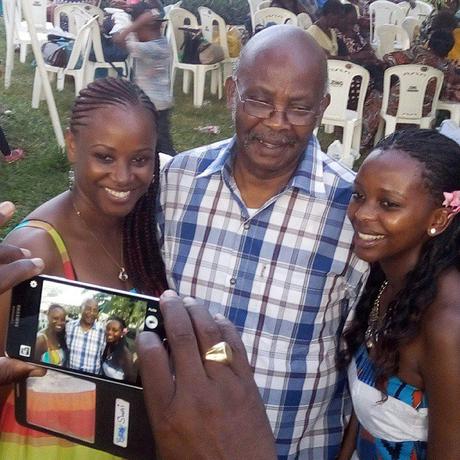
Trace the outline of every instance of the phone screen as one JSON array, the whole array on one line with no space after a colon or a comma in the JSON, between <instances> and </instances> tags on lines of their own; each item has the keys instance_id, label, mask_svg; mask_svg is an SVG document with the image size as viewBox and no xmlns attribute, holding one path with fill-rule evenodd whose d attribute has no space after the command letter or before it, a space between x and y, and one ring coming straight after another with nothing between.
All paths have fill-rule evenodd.
<instances>
[{"instance_id":1,"label":"phone screen","mask_svg":"<svg viewBox=\"0 0 460 460\"><path fill-rule=\"evenodd\" d=\"M140 386L136 352L134 347L135 339L139 331L146 330L155 331L164 339L164 331L157 299L121 291L115 291L86 284L71 282L52 277L40 276L27 281L14 288L13 293L7 344L7 352L9 356L72 372L81 373L133 385Z\"/></svg>"}]
</instances>

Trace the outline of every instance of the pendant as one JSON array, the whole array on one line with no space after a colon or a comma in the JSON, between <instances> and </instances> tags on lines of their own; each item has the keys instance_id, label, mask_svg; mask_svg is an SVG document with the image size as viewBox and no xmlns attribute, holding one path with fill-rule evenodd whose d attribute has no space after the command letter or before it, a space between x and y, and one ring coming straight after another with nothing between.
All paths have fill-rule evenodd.
<instances>
[{"instance_id":1,"label":"pendant","mask_svg":"<svg viewBox=\"0 0 460 460\"><path fill-rule=\"evenodd\" d=\"M121 267L118 277L121 281L126 282L128 279L128 275L124 267Z\"/></svg>"}]
</instances>

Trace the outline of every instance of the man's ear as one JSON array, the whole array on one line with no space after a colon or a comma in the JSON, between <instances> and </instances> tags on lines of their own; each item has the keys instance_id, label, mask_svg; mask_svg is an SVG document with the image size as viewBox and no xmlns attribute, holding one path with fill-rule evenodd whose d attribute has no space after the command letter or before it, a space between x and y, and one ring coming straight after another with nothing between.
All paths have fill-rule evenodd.
<instances>
[{"instance_id":1,"label":"man's ear","mask_svg":"<svg viewBox=\"0 0 460 460\"><path fill-rule=\"evenodd\" d=\"M226 101L227 107L230 111L231 109L232 111L234 98L235 98L236 86L235 80L231 77L230 77L226 79L225 84Z\"/></svg>"},{"instance_id":2,"label":"man's ear","mask_svg":"<svg viewBox=\"0 0 460 460\"><path fill-rule=\"evenodd\" d=\"M452 220L451 217L452 213L450 213L448 208L442 207L443 208L438 208L433 212L431 221L429 226L427 232L430 237L433 237L438 235L447 229L450 224Z\"/></svg>"},{"instance_id":3,"label":"man's ear","mask_svg":"<svg viewBox=\"0 0 460 460\"><path fill-rule=\"evenodd\" d=\"M76 161L76 148L75 137L74 135L69 128L68 128L65 133L65 138L66 152L69 163L74 164Z\"/></svg>"},{"instance_id":4,"label":"man's ear","mask_svg":"<svg viewBox=\"0 0 460 460\"><path fill-rule=\"evenodd\" d=\"M317 125L318 127L321 123L321 120L325 110L329 106L331 98L329 93L325 94L320 103L318 119Z\"/></svg>"}]
</instances>

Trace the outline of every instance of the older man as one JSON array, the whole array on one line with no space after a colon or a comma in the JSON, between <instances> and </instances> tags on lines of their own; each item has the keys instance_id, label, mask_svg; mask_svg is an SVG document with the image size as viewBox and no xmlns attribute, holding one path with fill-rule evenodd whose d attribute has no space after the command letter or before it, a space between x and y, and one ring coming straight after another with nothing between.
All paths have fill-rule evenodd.
<instances>
[{"instance_id":1,"label":"older man","mask_svg":"<svg viewBox=\"0 0 460 460\"><path fill-rule=\"evenodd\" d=\"M233 110L236 132L235 138L180 154L163 170L160 221L162 248L170 286L180 293L203 300L212 313L224 313L240 330L276 438L279 458L334 458L340 446L347 408L344 396L345 376L337 370L335 358L338 341L347 315L363 283L367 267L351 254L352 229L344 214L351 194L352 173L323 154L313 132L329 102L327 91L327 67L324 53L313 40L299 28L288 26L273 26L257 34L244 48L236 74L226 85L228 104Z\"/></svg>"},{"instance_id":2,"label":"older man","mask_svg":"<svg viewBox=\"0 0 460 460\"><path fill-rule=\"evenodd\" d=\"M99 313L98 305L95 299L87 299L82 304L80 317L68 323L66 327L66 339L69 350L69 368L97 374L100 372L101 364L101 359L106 342L104 329L97 321Z\"/></svg>"}]
</instances>

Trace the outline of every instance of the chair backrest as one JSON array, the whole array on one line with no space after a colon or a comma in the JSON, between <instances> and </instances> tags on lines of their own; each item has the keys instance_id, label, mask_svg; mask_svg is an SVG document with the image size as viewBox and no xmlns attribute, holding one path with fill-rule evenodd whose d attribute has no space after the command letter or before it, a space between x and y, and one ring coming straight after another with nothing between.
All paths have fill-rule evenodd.
<instances>
[{"instance_id":1,"label":"chair backrest","mask_svg":"<svg viewBox=\"0 0 460 460\"><path fill-rule=\"evenodd\" d=\"M104 19L104 11L100 8L97 6L91 4L85 3L77 3L76 5L83 9L86 13L92 17L97 16L97 20L101 25Z\"/></svg>"},{"instance_id":2,"label":"chair backrest","mask_svg":"<svg viewBox=\"0 0 460 460\"><path fill-rule=\"evenodd\" d=\"M37 31L46 29L47 4L47 0L30 0L30 9L35 26L39 30ZM22 14L21 1L18 2L21 13L21 20L22 18Z\"/></svg>"},{"instance_id":3,"label":"chair backrest","mask_svg":"<svg viewBox=\"0 0 460 460\"><path fill-rule=\"evenodd\" d=\"M403 11L404 17L412 17L416 18L419 22L421 24L425 18L431 14L434 8L433 6L428 3L418 0L416 0L414 8L411 8L410 3L405 1L398 4L398 5Z\"/></svg>"},{"instance_id":4,"label":"chair backrest","mask_svg":"<svg viewBox=\"0 0 460 460\"><path fill-rule=\"evenodd\" d=\"M416 28L419 26L419 22L417 18L407 16L409 17L404 18L403 22L402 22L401 26L407 33L409 37L411 43L414 41Z\"/></svg>"},{"instance_id":5,"label":"chair backrest","mask_svg":"<svg viewBox=\"0 0 460 460\"><path fill-rule=\"evenodd\" d=\"M189 11L180 7L176 7L171 9L168 16L169 22L166 34L173 53L173 63L179 63L179 51L181 48L184 41L184 31L180 30L180 27L185 26L189 26L193 28L198 28L198 19Z\"/></svg>"},{"instance_id":6,"label":"chair backrest","mask_svg":"<svg viewBox=\"0 0 460 460\"><path fill-rule=\"evenodd\" d=\"M60 27L62 16L64 16L67 18L68 26L68 32L75 36L81 28L92 16L88 11L81 7L81 4L74 4L71 3L67 4L58 4L54 10L54 15L53 22L55 27Z\"/></svg>"},{"instance_id":7,"label":"chair backrest","mask_svg":"<svg viewBox=\"0 0 460 460\"><path fill-rule=\"evenodd\" d=\"M369 5L370 27L370 38L371 42L374 42L374 34L377 27L386 24L390 24L401 25L404 16L401 8L399 8L397 4L387 0L377 0Z\"/></svg>"},{"instance_id":8,"label":"chair backrest","mask_svg":"<svg viewBox=\"0 0 460 460\"><path fill-rule=\"evenodd\" d=\"M389 24L380 25L376 30L376 39L378 43L376 53L377 57L382 58L386 54L395 51L396 49L401 50L409 49L410 45L410 39L405 29L400 26Z\"/></svg>"},{"instance_id":9,"label":"chair backrest","mask_svg":"<svg viewBox=\"0 0 460 460\"><path fill-rule=\"evenodd\" d=\"M297 25L297 16L290 11L282 8L274 7L270 7L256 11L253 17L254 21L253 23L255 26L260 25L265 26L270 23L279 24L286 24Z\"/></svg>"},{"instance_id":10,"label":"chair backrest","mask_svg":"<svg viewBox=\"0 0 460 460\"><path fill-rule=\"evenodd\" d=\"M211 43L215 41L217 35L219 45L221 46L224 52L224 58L230 58L227 39L227 27L224 19L207 7L201 6L198 11L202 28L202 34L205 39Z\"/></svg>"},{"instance_id":11,"label":"chair backrest","mask_svg":"<svg viewBox=\"0 0 460 460\"><path fill-rule=\"evenodd\" d=\"M311 18L307 13L304 12L297 15L297 25L304 30L306 30L311 26L313 22Z\"/></svg>"},{"instance_id":12,"label":"chair backrest","mask_svg":"<svg viewBox=\"0 0 460 460\"><path fill-rule=\"evenodd\" d=\"M65 70L71 70L84 67L88 59L92 44L93 27L99 29L99 26L97 21L97 17L93 17L85 24L81 28L78 32L67 64Z\"/></svg>"},{"instance_id":13,"label":"chair backrest","mask_svg":"<svg viewBox=\"0 0 460 460\"><path fill-rule=\"evenodd\" d=\"M176 8L181 6L182 2L182 0L179 0L179 1L173 4L166 5L164 6L165 18L168 18L169 13L171 9Z\"/></svg>"},{"instance_id":14,"label":"chair backrest","mask_svg":"<svg viewBox=\"0 0 460 460\"><path fill-rule=\"evenodd\" d=\"M254 17L255 12L258 10L259 5L263 0L248 0L248 1L250 12L251 23L253 31L254 31L255 26Z\"/></svg>"},{"instance_id":15,"label":"chair backrest","mask_svg":"<svg viewBox=\"0 0 460 460\"><path fill-rule=\"evenodd\" d=\"M423 117L423 113L425 98L428 86L430 82L435 81L436 85L428 116L434 116L443 82L444 76L442 71L426 65L409 64L407 65L394 66L387 69L384 74L384 86L382 107L381 112L382 116L387 113L389 102L391 85L395 83L393 79L399 80L399 91L398 106L396 116L401 123L404 120L417 120Z\"/></svg>"},{"instance_id":16,"label":"chair backrest","mask_svg":"<svg viewBox=\"0 0 460 460\"><path fill-rule=\"evenodd\" d=\"M351 62L329 59L328 62L329 91L331 97L331 101L324 114L323 117L339 120L346 120L346 114L352 83L360 79L359 93L356 111L358 113L358 117L362 117L364 102L369 82L369 72L364 68Z\"/></svg>"},{"instance_id":17,"label":"chair backrest","mask_svg":"<svg viewBox=\"0 0 460 460\"><path fill-rule=\"evenodd\" d=\"M270 7L271 3L271 0L263 0L258 4L257 9L258 10Z\"/></svg>"}]
</instances>

